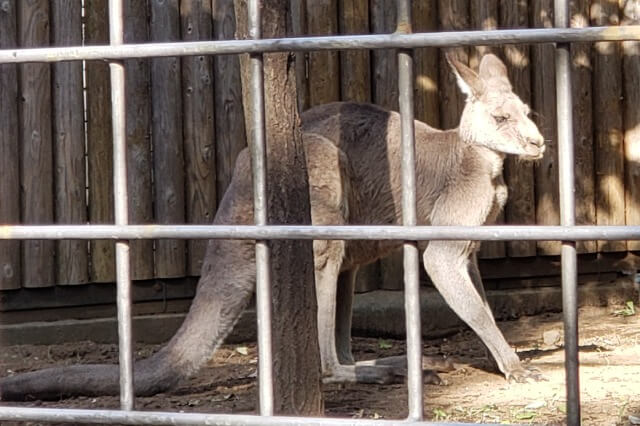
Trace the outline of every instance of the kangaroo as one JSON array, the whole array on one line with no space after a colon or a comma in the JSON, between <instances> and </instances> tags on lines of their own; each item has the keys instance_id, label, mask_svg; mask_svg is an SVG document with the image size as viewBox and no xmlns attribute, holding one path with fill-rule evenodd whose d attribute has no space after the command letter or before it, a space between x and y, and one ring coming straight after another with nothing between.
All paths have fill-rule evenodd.
<instances>
[{"instance_id":1,"label":"kangaroo","mask_svg":"<svg viewBox=\"0 0 640 426\"><path fill-rule=\"evenodd\" d=\"M529 109L512 91L505 66L495 55L483 56L478 74L453 58L448 58L460 88L468 96L458 129L442 131L415 120L417 199L418 224L423 225L480 225L492 222L503 207L507 197L507 190L502 177L503 159L508 153L526 160L540 159L544 152L544 141L536 126L528 117ZM400 115L369 104L333 103L314 108L302 114L303 133L309 178L312 223L322 225L363 224L401 224ZM210 240L206 253L197 292L185 321L169 342L156 354L135 364L135 391L137 395L150 395L169 389L199 370L231 330L250 300L255 284L254 242L243 240ZM326 382L365 382L388 383L402 373L403 358L355 363L351 352L350 335L354 279L359 266L383 257L401 245L401 241L317 241L313 243L318 309L319 342L323 374ZM522 381L541 378L539 373L524 367L497 327L486 299L476 260L477 243L472 241L433 241L422 243L424 265L436 288L455 312L479 335L507 379ZM51 399L80 394L90 396L118 393L118 367L114 365L74 365L14 375L0 380L0 397L4 400L31 398ZM214 220L215 224L253 224L252 189L249 154L246 149L239 155L231 182Z\"/></svg>"}]
</instances>

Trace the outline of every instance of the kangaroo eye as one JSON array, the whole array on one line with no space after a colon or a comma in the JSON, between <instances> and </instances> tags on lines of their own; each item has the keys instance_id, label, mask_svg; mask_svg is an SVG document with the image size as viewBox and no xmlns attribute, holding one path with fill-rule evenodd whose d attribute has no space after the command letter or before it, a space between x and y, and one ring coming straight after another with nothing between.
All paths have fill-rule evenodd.
<instances>
[{"instance_id":1,"label":"kangaroo eye","mask_svg":"<svg viewBox=\"0 0 640 426\"><path fill-rule=\"evenodd\" d=\"M510 117L509 114L505 114L501 115L494 115L493 117L497 124L502 124L508 121Z\"/></svg>"}]
</instances>

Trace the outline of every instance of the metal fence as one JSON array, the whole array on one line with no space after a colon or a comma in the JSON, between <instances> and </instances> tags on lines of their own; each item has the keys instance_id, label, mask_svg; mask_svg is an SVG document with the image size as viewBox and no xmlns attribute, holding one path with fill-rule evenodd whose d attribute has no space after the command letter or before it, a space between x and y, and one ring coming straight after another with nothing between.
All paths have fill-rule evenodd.
<instances>
[{"instance_id":1,"label":"metal fence","mask_svg":"<svg viewBox=\"0 0 640 426\"><path fill-rule=\"evenodd\" d=\"M4 420L163 425L210 424L241 425L274 424L392 424L398 421L306 418L273 416L271 360L269 256L265 240L291 238L318 239L404 239L405 295L408 363L409 421L417 424L423 421L420 318L418 290L418 240L438 239L465 240L562 240L562 276L566 358L567 424L580 424L580 400L578 374L577 307L577 272L575 240L640 240L640 226L613 227L575 226L572 112L569 44L573 42L640 40L640 26L608 27L568 29L568 0L556 0L554 9L555 29L536 29L410 34L399 32L383 35L312 37L260 40L260 9L258 0L249 0L249 32L251 40L123 45L123 0L111 0L109 9L110 46L96 46L8 50L0 51L0 63L51 62L82 60L109 60L112 82L115 225L43 226L0 226L0 239L116 239L120 370L121 410L86 410L0 407L0 419ZM483 45L556 42L556 67L561 216L561 226L416 227L415 199L416 195L414 157L412 48L430 46ZM373 49L398 48L400 110L402 119L403 226L266 226L264 121L263 106L262 53L275 51ZM134 411L129 254L128 240L152 238L239 238L256 240L258 329L259 338L260 416L173 413ZM251 53L251 89L257 114L252 118L256 131L252 140L256 226L161 226L127 225L127 213L124 72L123 60L127 58L230 54ZM397 0L398 28L410 29L410 0Z\"/></svg>"}]
</instances>

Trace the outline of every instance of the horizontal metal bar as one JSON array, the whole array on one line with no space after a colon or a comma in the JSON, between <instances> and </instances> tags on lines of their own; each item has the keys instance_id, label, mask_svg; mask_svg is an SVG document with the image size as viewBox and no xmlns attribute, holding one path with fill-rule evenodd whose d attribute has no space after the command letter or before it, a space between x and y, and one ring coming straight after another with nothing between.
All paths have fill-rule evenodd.
<instances>
[{"instance_id":1,"label":"horizontal metal bar","mask_svg":"<svg viewBox=\"0 0 640 426\"><path fill-rule=\"evenodd\" d=\"M76 422L98 424L148 425L170 425L174 426L199 424L206 425L226 425L230 426L239 425L303 425L308 426L335 425L340 426L355 425L381 425L438 425L443 423L419 422L408 422L404 420L354 419L297 417L245 415L235 414L171 413L167 412L99 410L13 407L3 406L0 409L0 420L7 421L36 421L59 422ZM446 425L463 425L459 423L446 423Z\"/></svg>"},{"instance_id":2,"label":"horizontal metal bar","mask_svg":"<svg viewBox=\"0 0 640 426\"><path fill-rule=\"evenodd\" d=\"M510 44L532 43L618 41L631 40L640 40L640 26L615 26L559 29L555 28L421 33L405 34L384 34L305 37L277 39L213 41L131 44L116 46L87 46L0 50L0 63L53 62L80 60L107 60L175 56L232 54L289 51L318 50L341 50L395 48L418 48L428 46L440 47L455 46Z\"/></svg>"},{"instance_id":3,"label":"horizontal metal bar","mask_svg":"<svg viewBox=\"0 0 640 426\"><path fill-rule=\"evenodd\" d=\"M584 240L640 240L640 226L481 226L475 227L469 226L330 226L290 225L256 226L252 225L1 225L0 230L0 240L17 239L25 240L38 239L92 239L115 240L156 239L255 239L262 240L283 239L403 240L411 241L428 240L485 240L490 241L523 240L579 241Z\"/></svg>"}]
</instances>

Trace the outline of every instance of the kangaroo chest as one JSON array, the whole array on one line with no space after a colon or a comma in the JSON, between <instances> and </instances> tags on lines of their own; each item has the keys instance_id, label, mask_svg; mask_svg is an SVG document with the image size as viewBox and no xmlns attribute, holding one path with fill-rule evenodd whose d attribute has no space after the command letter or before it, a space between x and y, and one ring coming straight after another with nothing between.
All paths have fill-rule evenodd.
<instances>
[{"instance_id":1,"label":"kangaroo chest","mask_svg":"<svg viewBox=\"0 0 640 426\"><path fill-rule=\"evenodd\" d=\"M505 183L503 177L501 173L492 180L494 191L493 201L491 209L486 221L487 224L493 224L504 207L506 203L508 196L508 189Z\"/></svg>"}]
</instances>

